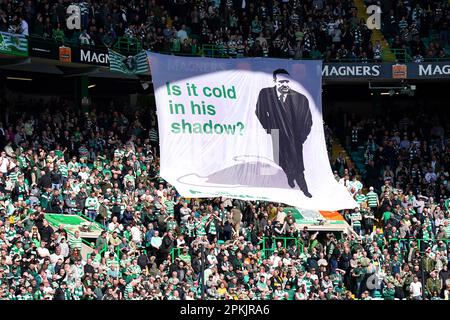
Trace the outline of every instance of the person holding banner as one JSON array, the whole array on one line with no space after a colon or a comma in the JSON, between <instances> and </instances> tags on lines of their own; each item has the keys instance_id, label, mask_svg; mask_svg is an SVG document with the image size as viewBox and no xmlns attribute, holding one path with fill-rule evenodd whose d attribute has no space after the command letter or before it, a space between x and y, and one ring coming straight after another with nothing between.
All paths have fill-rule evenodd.
<instances>
[{"instance_id":1,"label":"person holding banner","mask_svg":"<svg viewBox=\"0 0 450 320\"><path fill-rule=\"evenodd\" d=\"M291 89L289 84L291 80L288 72L284 69L278 69L273 72L274 87L262 88L257 101L256 110L256 114L261 124L268 134L271 134L274 154L278 148L279 156L279 165L283 170L287 177L289 186L295 189L295 181L306 197L311 198L312 196L308 190L304 174L305 169L303 161L303 144L306 140L311 130L312 124L312 116L309 107L309 101L304 95ZM275 134L278 129L278 135Z\"/></svg>"}]
</instances>

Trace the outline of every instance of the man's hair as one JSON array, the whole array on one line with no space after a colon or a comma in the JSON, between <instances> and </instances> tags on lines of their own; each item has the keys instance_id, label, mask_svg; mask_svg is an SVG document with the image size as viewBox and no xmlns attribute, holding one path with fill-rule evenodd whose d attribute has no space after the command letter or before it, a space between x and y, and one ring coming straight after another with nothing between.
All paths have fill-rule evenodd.
<instances>
[{"instance_id":1,"label":"man's hair","mask_svg":"<svg viewBox=\"0 0 450 320\"><path fill-rule=\"evenodd\" d=\"M275 69L277 70L273 71L273 78L275 81L277 74L285 74L289 75L288 71L284 69Z\"/></svg>"}]
</instances>

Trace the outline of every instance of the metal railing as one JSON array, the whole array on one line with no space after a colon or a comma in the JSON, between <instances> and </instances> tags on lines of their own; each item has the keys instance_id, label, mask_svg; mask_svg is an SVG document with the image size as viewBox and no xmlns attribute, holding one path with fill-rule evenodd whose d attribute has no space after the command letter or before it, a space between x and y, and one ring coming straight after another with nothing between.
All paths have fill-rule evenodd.
<instances>
[{"instance_id":1,"label":"metal railing","mask_svg":"<svg viewBox=\"0 0 450 320\"><path fill-rule=\"evenodd\" d=\"M236 58L236 55L227 53L227 49L218 48L216 45L203 44L197 53L189 53L178 51L157 51L157 53L179 56L199 57L218 58L227 59ZM329 59L324 59L322 54L318 57L303 58L289 57L275 57L280 59L297 60L322 60L326 62L335 63L371 63L380 62L380 59L364 59L359 57L351 58ZM255 57L266 58L261 56L257 56ZM276 58L274 57L267 57L270 58ZM250 57L248 56L242 56L245 57Z\"/></svg>"},{"instance_id":2,"label":"metal railing","mask_svg":"<svg viewBox=\"0 0 450 320\"><path fill-rule=\"evenodd\" d=\"M281 241L282 243L282 249L286 249L294 245L298 248L298 252L303 252L304 248L304 245L300 238L292 237L266 237L264 236L259 244L263 246L261 250L262 254L262 258L264 259L272 255L275 250L279 249L280 248L276 245ZM270 242L270 246L268 248L267 246Z\"/></svg>"},{"instance_id":3,"label":"metal railing","mask_svg":"<svg viewBox=\"0 0 450 320\"><path fill-rule=\"evenodd\" d=\"M92 223L94 223L98 226L105 231L108 231L108 229L100 223L99 223L96 221L87 216L86 214L82 213L82 211L77 211L76 214L89 221Z\"/></svg>"},{"instance_id":4,"label":"metal railing","mask_svg":"<svg viewBox=\"0 0 450 320\"><path fill-rule=\"evenodd\" d=\"M450 59L449 57L439 58L427 57L422 59L423 62L448 62Z\"/></svg>"},{"instance_id":5,"label":"metal railing","mask_svg":"<svg viewBox=\"0 0 450 320\"><path fill-rule=\"evenodd\" d=\"M238 54L230 53L227 46L220 46L213 44L197 44L197 49L193 52L173 51L174 50L164 51L157 51L158 53L175 55L180 56L198 56L216 58L234 58L242 55ZM295 60L321 60L333 63L363 63L384 62L386 57L382 54L380 59L364 59L360 57L333 59L326 59L323 53L316 52L309 58L298 58L294 56L281 56L276 58ZM109 47L89 44L82 44L69 38L58 39L31 34L27 38L46 43L52 43L56 45L65 45L74 48L88 48L100 50L105 50ZM142 41L138 39L132 39L124 37L119 37L111 48L120 53L125 54L135 54L143 49ZM412 62L413 59L405 49L390 49L399 62ZM442 58L424 58L424 62L432 62L449 61L450 57ZM243 54L243 57L248 55Z\"/></svg>"},{"instance_id":6,"label":"metal railing","mask_svg":"<svg viewBox=\"0 0 450 320\"><path fill-rule=\"evenodd\" d=\"M121 52L137 53L141 51L142 50L142 46L141 42L134 38L121 37L120 36L114 45L113 48L118 51Z\"/></svg>"},{"instance_id":7,"label":"metal railing","mask_svg":"<svg viewBox=\"0 0 450 320\"><path fill-rule=\"evenodd\" d=\"M304 248L304 244L300 238L290 237L266 237L264 236L258 245L262 246L261 250L263 259L268 257L272 255L275 250L280 249L277 245L281 240L282 245L281 249L286 249L295 245L299 252L303 252ZM417 247L421 253L425 253L425 246L435 245L441 241L448 247L450 242L450 239L425 239L403 238L394 238L387 240L388 244L384 243L380 248L382 250L396 242L400 243L400 249L404 252L408 253L412 243L414 242L417 243ZM270 246L267 245L270 243Z\"/></svg>"},{"instance_id":8,"label":"metal railing","mask_svg":"<svg viewBox=\"0 0 450 320\"><path fill-rule=\"evenodd\" d=\"M54 45L59 46L65 46L73 48L79 48L97 50L108 50L109 47L102 45L98 45L82 43L76 40L67 38L66 37L62 38L44 37L39 35L33 34L27 35L27 39L44 44ZM136 54L142 50L142 45L140 41L133 42L133 40L128 38L123 37L119 37L117 41L110 48L120 53L125 54Z\"/></svg>"},{"instance_id":9,"label":"metal railing","mask_svg":"<svg viewBox=\"0 0 450 320\"><path fill-rule=\"evenodd\" d=\"M395 57L398 62L410 62L413 60L409 54L408 53L406 49L391 49L391 50Z\"/></svg>"},{"instance_id":10,"label":"metal railing","mask_svg":"<svg viewBox=\"0 0 450 320\"><path fill-rule=\"evenodd\" d=\"M446 247L450 243L450 239L424 239L404 238L394 238L388 240L388 245L390 246L394 243L398 242L400 244L400 248L403 249L407 248L408 250L413 242L417 243L417 247L421 253L425 252L424 247L425 249L425 245L429 246L430 245L434 245L441 241L445 243ZM386 247L385 243L381 248L383 251Z\"/></svg>"},{"instance_id":11,"label":"metal railing","mask_svg":"<svg viewBox=\"0 0 450 320\"><path fill-rule=\"evenodd\" d=\"M173 263L175 260L175 258L179 256L182 249L183 248L179 248L175 247L177 248L172 248L170 252L171 258Z\"/></svg>"}]
</instances>

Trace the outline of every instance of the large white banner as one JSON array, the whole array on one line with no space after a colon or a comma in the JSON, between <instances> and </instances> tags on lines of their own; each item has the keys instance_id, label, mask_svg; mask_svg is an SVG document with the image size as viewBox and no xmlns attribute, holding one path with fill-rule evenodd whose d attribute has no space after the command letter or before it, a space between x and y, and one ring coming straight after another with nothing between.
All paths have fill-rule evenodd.
<instances>
[{"instance_id":1,"label":"large white banner","mask_svg":"<svg viewBox=\"0 0 450 320\"><path fill-rule=\"evenodd\" d=\"M161 156L160 175L175 187L182 196L195 198L224 196L237 199L274 201L306 209L333 210L357 207L356 203L345 188L337 183L332 174L327 154L324 136L321 103L321 61L296 61L262 58L226 59L190 58L148 53L155 94L159 127Z\"/></svg>"}]
</instances>

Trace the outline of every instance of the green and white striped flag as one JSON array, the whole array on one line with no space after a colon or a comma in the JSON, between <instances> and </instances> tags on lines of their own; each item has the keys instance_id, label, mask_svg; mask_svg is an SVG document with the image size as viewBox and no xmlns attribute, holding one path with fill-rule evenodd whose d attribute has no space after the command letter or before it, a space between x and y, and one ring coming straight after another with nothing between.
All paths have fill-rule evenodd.
<instances>
[{"instance_id":1,"label":"green and white striped flag","mask_svg":"<svg viewBox=\"0 0 450 320\"><path fill-rule=\"evenodd\" d=\"M125 56L110 49L109 48L110 71L116 71L128 74L142 74L149 73L149 67L146 52L142 51L134 56Z\"/></svg>"},{"instance_id":2,"label":"green and white striped flag","mask_svg":"<svg viewBox=\"0 0 450 320\"><path fill-rule=\"evenodd\" d=\"M23 56L28 56L28 42L27 38L23 35L4 32L0 32L0 53L12 55Z\"/></svg>"}]
</instances>

